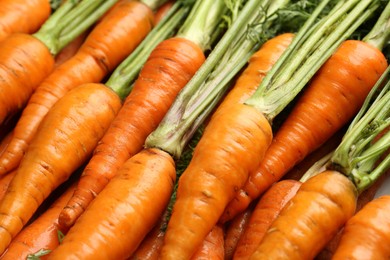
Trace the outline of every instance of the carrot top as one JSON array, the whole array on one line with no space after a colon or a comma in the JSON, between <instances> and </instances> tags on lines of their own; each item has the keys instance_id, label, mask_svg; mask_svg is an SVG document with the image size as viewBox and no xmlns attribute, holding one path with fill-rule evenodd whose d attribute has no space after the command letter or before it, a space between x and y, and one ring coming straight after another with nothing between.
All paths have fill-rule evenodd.
<instances>
[{"instance_id":1,"label":"carrot top","mask_svg":"<svg viewBox=\"0 0 390 260\"><path fill-rule=\"evenodd\" d=\"M241 6L242 3L230 4L230 8L235 7L231 12L231 16L232 22L230 27L225 33L210 54L206 61L191 80L179 94L174 103L156 130L149 135L145 143L145 147L157 147L169 153L175 158L180 158L182 152L188 141L196 130L212 110L229 87L233 78L246 63L249 58L258 48L267 37L253 37L253 35L265 34L266 30L271 27L272 23L277 16L276 11L288 2L284 0L273 1L261 0L249 0L238 13L237 6ZM264 26L252 26L257 24L261 24Z\"/></svg>"},{"instance_id":2,"label":"carrot top","mask_svg":"<svg viewBox=\"0 0 390 260\"><path fill-rule=\"evenodd\" d=\"M264 79L256 91L245 103L254 107L263 113L267 117L270 122L290 103L303 88L322 65L343 41L349 37L380 5L379 1L374 0L362 1L357 0L345 1L337 1L328 14L316 22L317 18L325 9L329 9L331 0L321 1L311 16L297 33L291 44Z\"/></svg>"},{"instance_id":3,"label":"carrot top","mask_svg":"<svg viewBox=\"0 0 390 260\"><path fill-rule=\"evenodd\" d=\"M122 100L129 94L133 87L133 84L139 73L143 65L146 61L153 50L161 41L170 37L175 33L178 26L188 14L192 7L193 2L189 1L179 0L175 2L175 3L167 14L153 29L133 52L115 69L105 84L116 92Z\"/></svg>"},{"instance_id":4,"label":"carrot top","mask_svg":"<svg viewBox=\"0 0 390 260\"><path fill-rule=\"evenodd\" d=\"M46 45L54 56L60 52L63 48L93 24L111 7L118 1L116 0L74 0L70 1L65 1L48 19L41 27L40 30L33 35Z\"/></svg>"}]
</instances>

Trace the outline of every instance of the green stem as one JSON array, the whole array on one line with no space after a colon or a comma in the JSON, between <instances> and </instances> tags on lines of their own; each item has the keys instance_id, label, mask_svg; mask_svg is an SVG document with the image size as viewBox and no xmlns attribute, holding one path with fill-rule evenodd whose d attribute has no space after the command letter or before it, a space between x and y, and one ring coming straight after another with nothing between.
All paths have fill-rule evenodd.
<instances>
[{"instance_id":1,"label":"green stem","mask_svg":"<svg viewBox=\"0 0 390 260\"><path fill-rule=\"evenodd\" d=\"M389 42L390 38L390 1L386 6L384 10L381 14L378 20L372 29L362 40L369 44L381 50L383 49L385 45Z\"/></svg>"},{"instance_id":2,"label":"green stem","mask_svg":"<svg viewBox=\"0 0 390 260\"><path fill-rule=\"evenodd\" d=\"M96 22L103 14L117 2L117 0L84 0L80 2L79 0L69 0L59 7L34 36L43 42L54 56L58 54L65 46Z\"/></svg>"},{"instance_id":3,"label":"green stem","mask_svg":"<svg viewBox=\"0 0 390 260\"><path fill-rule=\"evenodd\" d=\"M343 9L337 6L338 10L322 19L316 26L314 33L315 37L305 37L309 40L302 44L300 48L291 52L275 74L270 75L268 80L262 83L256 91L245 103L254 107L263 113L271 121L290 103L309 81L323 64L344 40L348 38L379 6L378 1L360 1L354 0L346 3ZM321 44L317 44L318 40L321 40ZM335 15L338 19L333 19ZM288 79L284 78L287 74ZM351 3L355 4L354 8Z\"/></svg>"},{"instance_id":4,"label":"green stem","mask_svg":"<svg viewBox=\"0 0 390 260\"><path fill-rule=\"evenodd\" d=\"M271 17L276 10L287 1L268 1L250 0L242 9L237 19L223 36L209 56L204 64L177 97L174 103L156 130L148 136L145 145L147 147L157 147L169 153L175 158L179 158L183 149L191 137L193 133L215 106L226 90L233 78L246 63L253 52L259 47L260 43L252 37L248 37L248 33L251 28L249 25L265 21L267 17ZM259 9L267 10L268 12L258 12Z\"/></svg>"},{"instance_id":5,"label":"green stem","mask_svg":"<svg viewBox=\"0 0 390 260\"><path fill-rule=\"evenodd\" d=\"M148 6L155 12L157 11L159 7L163 5L163 4L168 1L166 0L140 0L140 2L141 2Z\"/></svg>"},{"instance_id":6,"label":"green stem","mask_svg":"<svg viewBox=\"0 0 390 260\"><path fill-rule=\"evenodd\" d=\"M115 70L105 84L114 90L122 100L126 98L133 88L133 83L138 75L142 67L155 47L162 41L172 36L178 26L189 12L192 7L188 4L183 5L182 1L177 1L172 7L167 14L146 37L141 43Z\"/></svg>"}]
</instances>

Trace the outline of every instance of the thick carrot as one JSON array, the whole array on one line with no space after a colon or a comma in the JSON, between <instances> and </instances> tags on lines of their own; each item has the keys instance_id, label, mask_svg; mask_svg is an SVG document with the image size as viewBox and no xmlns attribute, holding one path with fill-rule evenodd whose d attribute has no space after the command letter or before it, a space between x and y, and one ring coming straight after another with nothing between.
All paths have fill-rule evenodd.
<instances>
[{"instance_id":1,"label":"thick carrot","mask_svg":"<svg viewBox=\"0 0 390 260\"><path fill-rule=\"evenodd\" d=\"M250 259L313 259L316 255L344 224L355 212L357 196L358 194L356 188L351 181L342 174L335 171L324 171L303 183L294 197L290 200L270 227L260 244L252 255Z\"/></svg>"},{"instance_id":2,"label":"thick carrot","mask_svg":"<svg viewBox=\"0 0 390 260\"><path fill-rule=\"evenodd\" d=\"M59 233L58 219L58 215L60 211L69 199L73 192L75 185L72 185L46 210L35 220L21 231L12 241L5 252L0 258L3 260L7 259L11 260L20 259L26 259L27 256L34 254L44 249L48 253L56 248L59 244L58 231ZM46 254L45 256L40 258L42 260L47 258ZM67 234L62 230L60 231L64 234Z\"/></svg>"},{"instance_id":3,"label":"thick carrot","mask_svg":"<svg viewBox=\"0 0 390 260\"><path fill-rule=\"evenodd\" d=\"M53 107L42 122L39 129L27 151L3 199L0 203L0 252L3 252L11 241L23 227L44 200L58 186L63 182L88 158L108 127L121 105L121 101L113 91L103 85L90 83L71 90L61 99Z\"/></svg>"},{"instance_id":4,"label":"thick carrot","mask_svg":"<svg viewBox=\"0 0 390 260\"><path fill-rule=\"evenodd\" d=\"M49 259L79 258L84 259L125 259L131 256L144 237L151 229L165 209L172 191L176 174L174 163L172 159L168 154L157 149L146 149L126 161L117 174L91 203L88 208L68 232L61 244L50 254Z\"/></svg>"},{"instance_id":5,"label":"thick carrot","mask_svg":"<svg viewBox=\"0 0 390 260\"><path fill-rule=\"evenodd\" d=\"M223 229L221 225L217 225L213 227L209 233L205 238L201 245L191 258L191 260L221 260L225 259L224 254L224 233Z\"/></svg>"},{"instance_id":6,"label":"thick carrot","mask_svg":"<svg viewBox=\"0 0 390 260\"><path fill-rule=\"evenodd\" d=\"M271 145L257 170L250 175L245 185L231 202L225 211L222 221L226 221L247 207L251 201L259 196L273 183L278 180L306 156L318 148L340 129L357 113L368 93L385 70L387 66L387 61L380 49L363 41L349 40L343 43L326 63L320 69L277 132Z\"/></svg>"},{"instance_id":7,"label":"thick carrot","mask_svg":"<svg viewBox=\"0 0 390 260\"><path fill-rule=\"evenodd\" d=\"M42 120L54 104L71 89L83 83L95 83L99 82L121 62L128 54L134 50L151 29L153 25L153 14L149 7L141 2L128 0L122 0L111 9L109 13L98 24L89 35L75 56L57 68L40 84L31 97L27 105L17 123L13 131L13 136L7 148L1 153L0 160L0 173L3 174L17 167L35 134Z\"/></svg>"},{"instance_id":8,"label":"thick carrot","mask_svg":"<svg viewBox=\"0 0 390 260\"><path fill-rule=\"evenodd\" d=\"M237 246L238 242L244 231L249 221L251 215L253 211L253 207L250 205L247 209L239 214L228 223L226 228L225 235L225 242L224 240L225 248L225 259L228 260L233 259L233 256Z\"/></svg>"},{"instance_id":9,"label":"thick carrot","mask_svg":"<svg viewBox=\"0 0 390 260\"><path fill-rule=\"evenodd\" d=\"M289 180L283 180L272 185L260 199L256 205L251 215L248 223L237 245L233 259L248 259L256 249L259 244L273 222L278 216L283 208L291 199L294 196L301 185L301 181Z\"/></svg>"},{"instance_id":10,"label":"thick carrot","mask_svg":"<svg viewBox=\"0 0 390 260\"><path fill-rule=\"evenodd\" d=\"M367 204L350 219L346 223L340 242L332 258L333 259L388 259L390 256L390 247L388 241L390 241L390 196L384 195L375 199Z\"/></svg>"},{"instance_id":11,"label":"thick carrot","mask_svg":"<svg viewBox=\"0 0 390 260\"><path fill-rule=\"evenodd\" d=\"M79 3L78 1L67 1L51 15L42 26L39 31L32 35L19 33L13 34L8 37L0 43L0 64L2 64L0 71L0 87L2 90L0 97L0 124L21 110L26 104L31 95L37 86L47 77L54 67L54 56L70 42L89 27L110 7L118 0L86 0Z\"/></svg>"},{"instance_id":12,"label":"thick carrot","mask_svg":"<svg viewBox=\"0 0 390 260\"><path fill-rule=\"evenodd\" d=\"M202 46L205 42L200 43L186 35L179 35L162 42L153 50L138 77L131 92L124 102L123 106L107 132L95 150L93 156L86 167L81 177L74 195L60 216L60 224L66 227L71 227L87 206L104 187L126 160L141 150L146 138L157 126L160 122L180 91L193 76L205 59Z\"/></svg>"},{"instance_id":13,"label":"thick carrot","mask_svg":"<svg viewBox=\"0 0 390 260\"><path fill-rule=\"evenodd\" d=\"M23 33L30 34L36 32L51 14L50 0L33 0L29 1L21 0L2 0L0 3L0 41L4 40L7 37L11 34L16 33Z\"/></svg>"}]
</instances>

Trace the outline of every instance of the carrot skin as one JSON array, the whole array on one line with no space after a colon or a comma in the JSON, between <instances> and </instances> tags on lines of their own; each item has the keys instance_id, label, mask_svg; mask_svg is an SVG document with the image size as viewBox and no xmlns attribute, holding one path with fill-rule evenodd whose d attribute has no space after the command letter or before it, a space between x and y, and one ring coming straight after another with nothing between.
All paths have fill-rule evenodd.
<instances>
[{"instance_id":1,"label":"carrot skin","mask_svg":"<svg viewBox=\"0 0 390 260\"><path fill-rule=\"evenodd\" d=\"M10 35L14 33L22 33L31 34L37 31L40 27L47 19L51 13L50 0L31 0L27 1L23 0L4 0L0 2L0 42L6 38Z\"/></svg>"},{"instance_id":2,"label":"carrot skin","mask_svg":"<svg viewBox=\"0 0 390 260\"><path fill-rule=\"evenodd\" d=\"M68 179L70 175L89 158L97 143L101 138L121 106L121 102L119 98L112 90L101 84L91 84L79 86L70 91L54 105L43 121L23 159L3 199L0 203L0 252L2 253L11 241L27 222L40 205L56 187Z\"/></svg>"},{"instance_id":3,"label":"carrot skin","mask_svg":"<svg viewBox=\"0 0 390 260\"><path fill-rule=\"evenodd\" d=\"M59 66L68 60L75 55L83 43L88 34L88 32L84 32L76 38L59 52L55 57L55 67L57 67Z\"/></svg>"},{"instance_id":4,"label":"carrot skin","mask_svg":"<svg viewBox=\"0 0 390 260\"><path fill-rule=\"evenodd\" d=\"M339 245L332 259L386 259L390 258L390 246L388 242L390 239L390 195L384 195L373 200L367 204L350 219L347 222L343 231Z\"/></svg>"},{"instance_id":5,"label":"carrot skin","mask_svg":"<svg viewBox=\"0 0 390 260\"><path fill-rule=\"evenodd\" d=\"M69 199L73 192L75 185L72 185L44 212L33 222L22 230L13 240L5 252L0 258L0 259L5 260L26 259L29 254L33 254L42 249L49 250L54 250L59 244L58 235L57 233L59 229L58 220L58 215L61 210ZM39 259L47 259L47 256L44 256ZM64 234L67 234L62 230L60 231Z\"/></svg>"},{"instance_id":6,"label":"carrot skin","mask_svg":"<svg viewBox=\"0 0 390 260\"><path fill-rule=\"evenodd\" d=\"M1 90L0 97L0 124L3 124L5 120L14 115L26 105L28 99L35 89L54 68L54 59L49 50L44 44L33 36L25 34L17 33L11 35L0 43L0 65L0 86Z\"/></svg>"},{"instance_id":7,"label":"carrot skin","mask_svg":"<svg viewBox=\"0 0 390 260\"><path fill-rule=\"evenodd\" d=\"M326 244L355 212L357 196L357 190L351 181L345 176L335 171L324 171L303 183L297 193L287 204L282 210L279 215L268 230L260 244L249 259L313 259Z\"/></svg>"},{"instance_id":8,"label":"carrot skin","mask_svg":"<svg viewBox=\"0 0 390 260\"><path fill-rule=\"evenodd\" d=\"M95 150L93 156L84 170L74 195L60 216L60 223L65 227L70 227L87 206L115 174L125 161L142 149L145 139L158 125L170 107L179 92L192 77L206 58L200 48L189 40L182 38L171 38L160 43L151 54L142 69L132 91L126 99L117 116Z\"/></svg>"},{"instance_id":9,"label":"carrot skin","mask_svg":"<svg viewBox=\"0 0 390 260\"><path fill-rule=\"evenodd\" d=\"M247 225L237 245L233 259L248 259L256 249L272 223L276 219L283 208L291 199L296 193L302 183L294 180L283 180L272 185L260 199L256 205Z\"/></svg>"},{"instance_id":10,"label":"carrot skin","mask_svg":"<svg viewBox=\"0 0 390 260\"><path fill-rule=\"evenodd\" d=\"M132 255L145 236L155 225L168 204L174 184L176 174L174 162L170 155L160 150L152 148L153 149L145 149L125 162L116 177L112 179L101 193L91 203L88 208L80 217L68 232L60 246L50 254L49 259L70 259L74 258L87 259L125 259Z\"/></svg>"},{"instance_id":11,"label":"carrot skin","mask_svg":"<svg viewBox=\"0 0 390 260\"><path fill-rule=\"evenodd\" d=\"M225 259L224 256L224 232L222 226L219 225L215 225L211 230L205 239L200 247L191 258L191 260L221 260Z\"/></svg>"},{"instance_id":12,"label":"carrot skin","mask_svg":"<svg viewBox=\"0 0 390 260\"><path fill-rule=\"evenodd\" d=\"M259 196L273 183L278 180L307 155L319 147L352 118L359 109L368 93L385 70L387 66L387 61L381 50L361 41L349 40L344 42L322 67L316 75L276 134L271 145L257 171L250 175L245 185L223 213L222 221L226 221L247 207L251 201Z\"/></svg>"},{"instance_id":13,"label":"carrot skin","mask_svg":"<svg viewBox=\"0 0 390 260\"><path fill-rule=\"evenodd\" d=\"M3 174L17 167L28 146L35 134L42 120L54 104L71 89L85 83L95 83L99 82L121 62L125 57L131 53L147 34L151 30L153 22L153 14L150 8L140 2L128 0L122 0L115 5L105 17L106 18L100 21L88 36L76 55L55 69L39 86L31 97L19 120L14 129L14 136L7 148L0 156L0 174Z\"/></svg>"},{"instance_id":14,"label":"carrot skin","mask_svg":"<svg viewBox=\"0 0 390 260\"><path fill-rule=\"evenodd\" d=\"M176 1L170 0L165 3L156 11L155 16L155 23L157 24L164 18L171 8L175 2Z\"/></svg>"}]
</instances>

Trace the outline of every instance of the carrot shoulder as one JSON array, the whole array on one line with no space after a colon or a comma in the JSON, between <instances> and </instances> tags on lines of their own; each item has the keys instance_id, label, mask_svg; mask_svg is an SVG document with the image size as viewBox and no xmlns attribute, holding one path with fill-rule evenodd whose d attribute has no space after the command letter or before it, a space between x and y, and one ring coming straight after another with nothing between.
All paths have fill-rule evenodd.
<instances>
[{"instance_id":1,"label":"carrot shoulder","mask_svg":"<svg viewBox=\"0 0 390 260\"><path fill-rule=\"evenodd\" d=\"M46 20L50 16L51 12L50 1L48 0L32 0L28 1L22 0L3 0L0 4L0 41L4 40L7 37L11 34L16 33L23 33L30 34L36 32L39 28Z\"/></svg>"},{"instance_id":2,"label":"carrot shoulder","mask_svg":"<svg viewBox=\"0 0 390 260\"><path fill-rule=\"evenodd\" d=\"M10 242L23 227L44 200L53 190L63 182L88 158L108 127L121 105L121 101L113 91L102 85L90 83L74 89L56 103L41 123L40 128L25 155L3 199L0 203L0 252L3 252Z\"/></svg>"}]
</instances>

